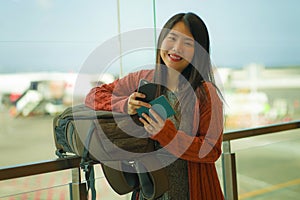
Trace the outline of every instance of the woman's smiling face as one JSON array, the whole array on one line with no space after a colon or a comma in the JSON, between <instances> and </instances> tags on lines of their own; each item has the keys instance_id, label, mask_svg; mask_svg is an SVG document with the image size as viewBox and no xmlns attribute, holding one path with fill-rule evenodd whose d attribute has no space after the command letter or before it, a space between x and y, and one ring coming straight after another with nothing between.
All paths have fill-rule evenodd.
<instances>
[{"instance_id":1,"label":"woman's smiling face","mask_svg":"<svg viewBox=\"0 0 300 200\"><path fill-rule=\"evenodd\" d=\"M179 21L181 22L176 23L163 41L161 46L160 55L166 66L173 69L177 70L178 72L182 72L188 65L192 60L194 55L195 50L194 39L189 29L184 23L185 22Z\"/></svg>"}]
</instances>

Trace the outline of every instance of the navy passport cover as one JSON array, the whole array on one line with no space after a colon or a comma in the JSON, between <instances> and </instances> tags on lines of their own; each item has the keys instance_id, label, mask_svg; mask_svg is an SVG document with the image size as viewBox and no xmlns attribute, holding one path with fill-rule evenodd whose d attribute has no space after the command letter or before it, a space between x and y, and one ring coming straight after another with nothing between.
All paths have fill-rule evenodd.
<instances>
[{"instance_id":1,"label":"navy passport cover","mask_svg":"<svg viewBox=\"0 0 300 200\"><path fill-rule=\"evenodd\" d=\"M149 102L152 106L151 108L157 113L159 114L161 118L165 120L166 119L171 116L175 114L175 112L174 110L164 95L162 95ZM145 107L140 107L142 108L137 109L137 112L139 116L142 116L142 113L145 113L149 115L149 109Z\"/></svg>"}]
</instances>

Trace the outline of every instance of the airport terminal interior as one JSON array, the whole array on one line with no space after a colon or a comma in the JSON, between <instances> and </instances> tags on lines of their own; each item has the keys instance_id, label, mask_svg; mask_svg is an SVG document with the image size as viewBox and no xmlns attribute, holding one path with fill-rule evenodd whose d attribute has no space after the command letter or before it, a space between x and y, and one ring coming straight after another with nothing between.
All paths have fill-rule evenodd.
<instances>
[{"instance_id":1,"label":"airport terminal interior","mask_svg":"<svg viewBox=\"0 0 300 200\"><path fill-rule=\"evenodd\" d=\"M299 58L300 46L298 25L300 21L300 16L296 10L300 5L295 1L280 2L268 0L264 2L257 0L245 3L235 0L230 0L225 2L192 0L184 3L178 0L134 0L96 1L86 2L78 0L68 2L47 0L32 0L29 4L16 0L0 2L0 25L2 21L5 30L0 35L0 64L0 148L1 152L0 167L0 200L53 200L84 199L76 196L71 198L70 183L74 183L74 167L32 175L10 178L4 173L20 174L24 166L31 170L37 170L40 166L51 168L51 162L57 160L53 129L53 119L67 108L84 103L84 99L91 88L100 84L107 84L132 72L154 66L157 37L167 19L175 13L184 12L193 12L203 17L209 28L211 44L211 57L216 83L224 96L224 127L223 154L216 162L218 176L226 199L255 200L298 200L300 193L300 150L300 62ZM95 164L95 179L97 199L106 200L118 199L127 200L131 199L131 194L119 195L110 186L105 177L99 164ZM79 168L79 177L85 182L84 172Z\"/></svg>"}]
</instances>

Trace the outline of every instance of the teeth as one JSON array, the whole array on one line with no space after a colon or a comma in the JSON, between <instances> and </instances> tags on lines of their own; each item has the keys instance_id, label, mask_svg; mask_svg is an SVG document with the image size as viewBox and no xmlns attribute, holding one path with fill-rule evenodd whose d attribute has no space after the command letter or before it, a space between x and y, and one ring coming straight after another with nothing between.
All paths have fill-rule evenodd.
<instances>
[{"instance_id":1,"label":"teeth","mask_svg":"<svg viewBox=\"0 0 300 200\"><path fill-rule=\"evenodd\" d=\"M170 54L170 56L172 59L179 60L181 59L181 57L176 55Z\"/></svg>"}]
</instances>

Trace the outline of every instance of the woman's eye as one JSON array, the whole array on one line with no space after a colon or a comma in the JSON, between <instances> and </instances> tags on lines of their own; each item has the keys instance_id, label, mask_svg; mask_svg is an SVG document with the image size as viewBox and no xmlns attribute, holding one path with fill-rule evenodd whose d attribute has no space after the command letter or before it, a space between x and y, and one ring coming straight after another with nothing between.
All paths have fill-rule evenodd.
<instances>
[{"instance_id":1,"label":"woman's eye","mask_svg":"<svg viewBox=\"0 0 300 200\"><path fill-rule=\"evenodd\" d=\"M194 44L190 42L186 42L185 45L188 46L192 47L193 45Z\"/></svg>"}]
</instances>

